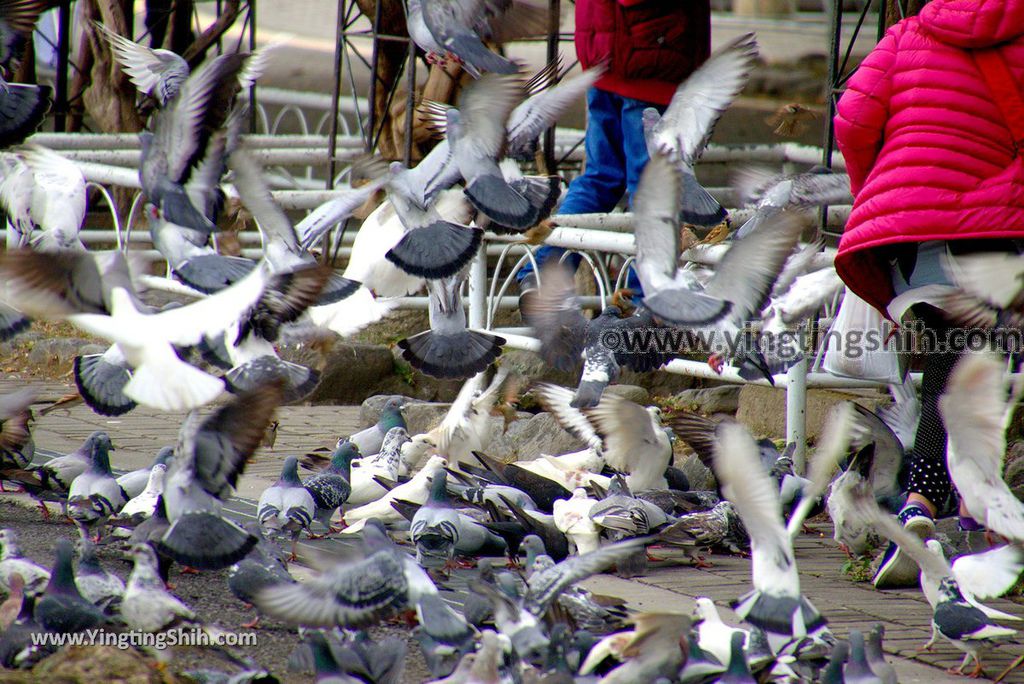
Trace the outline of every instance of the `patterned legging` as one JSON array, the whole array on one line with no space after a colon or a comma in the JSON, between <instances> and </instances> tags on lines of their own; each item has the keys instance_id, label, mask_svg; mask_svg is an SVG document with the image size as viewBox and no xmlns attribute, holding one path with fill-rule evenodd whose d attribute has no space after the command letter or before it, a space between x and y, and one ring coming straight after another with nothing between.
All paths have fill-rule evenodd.
<instances>
[{"instance_id":1,"label":"patterned legging","mask_svg":"<svg viewBox=\"0 0 1024 684\"><path fill-rule=\"evenodd\" d=\"M915 439L914 447L908 458L906 491L923 496L941 512L949 510L952 485L948 472L946 458L947 434L938 407L938 399L945 390L947 381L963 350L955 349L939 352L930 350L926 358L922 381L921 398L921 416ZM928 305L921 304L914 307L914 312L927 328L934 331L939 340L949 339L946 333L955 326L945 319L941 311Z\"/></svg>"}]
</instances>

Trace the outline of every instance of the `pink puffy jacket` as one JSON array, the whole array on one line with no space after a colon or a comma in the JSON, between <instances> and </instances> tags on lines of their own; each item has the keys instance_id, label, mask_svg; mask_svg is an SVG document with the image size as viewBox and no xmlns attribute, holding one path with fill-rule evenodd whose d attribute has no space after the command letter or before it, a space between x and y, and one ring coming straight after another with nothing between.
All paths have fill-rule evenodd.
<instances>
[{"instance_id":1,"label":"pink puffy jacket","mask_svg":"<svg viewBox=\"0 0 1024 684\"><path fill-rule=\"evenodd\" d=\"M989 238L1024 238L1024 158L1015 155L1013 136L971 54L974 49L999 49L1024 94L1024 0L932 0L920 13L893 26L852 77L838 105L835 121L836 141L846 161L855 200L835 261L838 273L854 292L883 312L893 296L887 257L879 247L905 242Z\"/></svg>"}]
</instances>

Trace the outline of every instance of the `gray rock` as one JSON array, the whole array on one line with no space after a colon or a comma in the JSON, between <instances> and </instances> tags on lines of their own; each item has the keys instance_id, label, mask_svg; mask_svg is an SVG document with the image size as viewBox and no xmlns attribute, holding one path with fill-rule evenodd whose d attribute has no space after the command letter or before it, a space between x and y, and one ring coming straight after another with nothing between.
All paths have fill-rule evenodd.
<instances>
[{"instance_id":1,"label":"gray rock","mask_svg":"<svg viewBox=\"0 0 1024 684\"><path fill-rule=\"evenodd\" d=\"M541 454L558 455L582 449L585 445L560 427L549 413L538 413L530 418L513 422L506 433L502 435L499 427L488 453L506 460L527 460L536 458Z\"/></svg>"},{"instance_id":2,"label":"gray rock","mask_svg":"<svg viewBox=\"0 0 1024 684\"><path fill-rule=\"evenodd\" d=\"M107 351L108 347L97 344L87 344L78 349L78 355L85 356L87 355L102 354Z\"/></svg>"},{"instance_id":3,"label":"gray rock","mask_svg":"<svg viewBox=\"0 0 1024 684\"><path fill-rule=\"evenodd\" d=\"M386 346L338 342L324 357L309 346L295 347L289 346L282 350L282 357L289 361L321 369L321 381L308 400L315 403L357 404L376 393L375 389L394 375L394 361L390 350Z\"/></svg>"},{"instance_id":4,"label":"gray rock","mask_svg":"<svg viewBox=\"0 0 1024 684\"><path fill-rule=\"evenodd\" d=\"M428 414L443 416L450 404L439 404L427 403L422 400L404 395L390 394L383 394L370 397L361 403L360 410L360 422L362 426L367 427L376 423L387 401L396 397L404 400L407 405L403 412L410 429L410 434L416 434L427 431L429 427L425 430L415 428L409 423L413 412L417 412L417 417L424 417L424 422L429 422L430 418L425 418ZM439 418L430 427L437 424L440 420Z\"/></svg>"},{"instance_id":5,"label":"gray rock","mask_svg":"<svg viewBox=\"0 0 1024 684\"><path fill-rule=\"evenodd\" d=\"M88 341L77 338L49 338L37 340L33 345L28 355L28 363L35 365L62 365L69 362L78 354L80 349L92 345Z\"/></svg>"},{"instance_id":6,"label":"gray rock","mask_svg":"<svg viewBox=\"0 0 1024 684\"><path fill-rule=\"evenodd\" d=\"M699 389L691 389L680 392L673 397L674 403L689 410L704 414L722 413L733 414L739 409L741 385L723 385Z\"/></svg>"},{"instance_id":7,"label":"gray rock","mask_svg":"<svg viewBox=\"0 0 1024 684\"><path fill-rule=\"evenodd\" d=\"M605 391L609 393L617 395L635 403L646 406L650 400L650 394L645 388L636 385L620 384L608 386Z\"/></svg>"},{"instance_id":8,"label":"gray rock","mask_svg":"<svg viewBox=\"0 0 1024 684\"><path fill-rule=\"evenodd\" d=\"M695 453L689 453L684 456L677 457L675 465L686 474L691 490L714 490L717 485L716 479L712 471L703 465Z\"/></svg>"},{"instance_id":9,"label":"gray rock","mask_svg":"<svg viewBox=\"0 0 1024 684\"><path fill-rule=\"evenodd\" d=\"M1015 441L1010 444L1005 455L1005 461L1004 478L1011 490L1018 499L1024 500L1024 442L1020 441Z\"/></svg>"}]
</instances>

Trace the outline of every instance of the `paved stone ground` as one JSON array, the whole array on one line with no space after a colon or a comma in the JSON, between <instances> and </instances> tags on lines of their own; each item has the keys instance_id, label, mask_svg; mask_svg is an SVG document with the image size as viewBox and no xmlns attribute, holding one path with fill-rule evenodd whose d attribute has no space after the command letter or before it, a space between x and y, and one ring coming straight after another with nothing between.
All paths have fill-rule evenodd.
<instances>
[{"instance_id":1,"label":"paved stone ground","mask_svg":"<svg viewBox=\"0 0 1024 684\"><path fill-rule=\"evenodd\" d=\"M920 591L876 591L868 584L855 584L841 574L842 557L831 540L831 527L825 522L810 525L814 533L801 536L796 545L803 590L829 620L834 632L843 637L852 629L868 630L879 621L886 627L885 645L899 670L901 682L936 682L959 681L943 671L959 663L961 655L953 646L941 641L930 654L915 651L930 635L930 609ZM56 410L38 418L33 428L38 447L66 452L77 447L93 430L108 430L117 449L112 457L114 468L130 469L146 465L161 446L174 443L183 416L138 409L123 417L112 419L98 416L82 405ZM622 596L638 609L692 609L694 597L708 596L722 606L749 589L749 560L737 557L713 556L711 569L700 570L668 563L656 565L646 577L630 580L602 576L589 580L589 587L601 593ZM337 437L358 428L358 407L316 407L294 406L279 409L280 426L274 449L261 448L240 482L239 492L242 497L257 498L263 487L276 480L283 457L317 447L333 445ZM986 657L987 672L995 676L1020 652L1020 646L1009 645ZM69 393L74 388L60 383L39 383L40 399L52 401ZM23 385L23 381L8 378L0 381L0 395ZM1019 615L1021 606L1002 600L991 603L995 607ZM1024 682L1024 671L1010 676L1006 681ZM736 618L723 608L727 620Z\"/></svg>"}]
</instances>

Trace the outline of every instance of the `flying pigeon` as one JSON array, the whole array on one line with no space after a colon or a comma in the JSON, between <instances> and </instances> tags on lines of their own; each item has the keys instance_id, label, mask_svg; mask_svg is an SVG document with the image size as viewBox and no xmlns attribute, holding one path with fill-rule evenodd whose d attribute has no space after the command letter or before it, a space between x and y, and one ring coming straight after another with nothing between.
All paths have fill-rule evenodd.
<instances>
[{"instance_id":1,"label":"flying pigeon","mask_svg":"<svg viewBox=\"0 0 1024 684\"><path fill-rule=\"evenodd\" d=\"M671 461L673 451L671 441L661 422L661 411L656 407L643 407L617 394L605 394L595 408L587 410L586 414L603 440L602 455L609 466L626 475L626 482L630 490L637 493L650 489L663 489L667 487L665 473Z\"/></svg>"},{"instance_id":2,"label":"flying pigeon","mask_svg":"<svg viewBox=\"0 0 1024 684\"><path fill-rule=\"evenodd\" d=\"M394 548L382 528L374 524L364 526L363 542L367 555L362 560L336 565L322 574L303 583L274 585L259 592L256 598L256 606L266 614L291 623L314 627L341 627L352 628L366 626L407 607L416 605L421 595L437 593L437 588L411 556Z\"/></svg>"},{"instance_id":3,"label":"flying pigeon","mask_svg":"<svg viewBox=\"0 0 1024 684\"><path fill-rule=\"evenodd\" d=\"M396 344L402 351L403 358L415 368L433 377L442 378L468 378L483 371L500 356L505 339L487 332L467 328L465 309L462 304L461 285L467 274L468 268L454 276L427 280L430 330L407 337Z\"/></svg>"},{"instance_id":4,"label":"flying pigeon","mask_svg":"<svg viewBox=\"0 0 1024 684\"><path fill-rule=\"evenodd\" d=\"M757 445L743 426L736 423L724 423L719 428L715 451L714 468L724 494L740 513L751 540L752 578L754 589L733 603L734 610L741 618L767 632L770 638L789 640L811 634L825 625L825 619L800 592L800 581L790 536L783 524L778 493L760 462Z\"/></svg>"},{"instance_id":5,"label":"flying pigeon","mask_svg":"<svg viewBox=\"0 0 1024 684\"><path fill-rule=\"evenodd\" d=\"M30 429L33 418L30 407L37 395L35 389L25 388L0 397L0 468L25 468L31 463L35 449Z\"/></svg>"},{"instance_id":6,"label":"flying pigeon","mask_svg":"<svg viewBox=\"0 0 1024 684\"><path fill-rule=\"evenodd\" d=\"M928 550L917 536L905 530L893 515L883 514L869 492L862 490L855 492L854 511L894 543L918 564L922 573L922 586L933 609L933 640L936 632L966 654L959 670L961 674L971 660L975 660L975 668L970 675L975 677L982 675L981 651L995 642L1015 635L1017 631L997 625L983 610L966 599L952 570L945 558Z\"/></svg>"},{"instance_id":7,"label":"flying pigeon","mask_svg":"<svg viewBox=\"0 0 1024 684\"><path fill-rule=\"evenodd\" d=\"M675 171L669 182L683 191L674 193L674 211L672 217L700 228L716 226L728 217L725 210L696 180L693 167L703 152L719 118L745 86L758 54L758 46L753 34L745 34L735 39L715 52L677 88L668 107L661 116L651 107L643 112L644 135L651 157L663 155L670 161Z\"/></svg>"},{"instance_id":8,"label":"flying pigeon","mask_svg":"<svg viewBox=\"0 0 1024 684\"><path fill-rule=\"evenodd\" d=\"M26 45L32 40L32 35L41 13L51 8L52 3L47 0L6 0L0 4L0 74L0 119L0 149L20 143L39 128L50 107L52 89L48 86L8 83L2 76L13 73L23 56Z\"/></svg>"},{"instance_id":9,"label":"flying pigeon","mask_svg":"<svg viewBox=\"0 0 1024 684\"><path fill-rule=\"evenodd\" d=\"M737 230L735 237L740 240L758 230L766 218L785 209L796 208L800 209L827 205L850 204L853 199L850 192L849 175L841 173L835 173L823 166L815 166L806 172L798 174L780 174L760 168L750 167L740 170L734 178L734 185L740 197L746 201L755 203L755 213Z\"/></svg>"},{"instance_id":10,"label":"flying pigeon","mask_svg":"<svg viewBox=\"0 0 1024 684\"><path fill-rule=\"evenodd\" d=\"M272 384L238 396L204 419L194 413L187 418L180 431L173 464L168 473L163 498L170 527L157 543L157 550L183 564L202 569L220 569L237 562L256 544L258 539L222 516L222 503L230 497L248 459L258 446L282 396L280 384Z\"/></svg>"},{"instance_id":11,"label":"flying pigeon","mask_svg":"<svg viewBox=\"0 0 1024 684\"><path fill-rule=\"evenodd\" d=\"M532 35L542 35L547 29L547 6L520 0L442 0L438 2L427 0L411 0L406 8L410 35L414 42L428 54L428 61L443 61L445 54L451 54L473 78L479 78L482 72L493 72L503 74L516 74L519 67L514 63L488 49L484 44L485 40L505 41Z\"/></svg>"},{"instance_id":12,"label":"flying pigeon","mask_svg":"<svg viewBox=\"0 0 1024 684\"><path fill-rule=\"evenodd\" d=\"M312 495L303 485L297 473L298 459L294 456L288 456L284 462L280 477L277 482L264 490L257 504L257 518L264 531L288 535L291 539L291 560L295 559L298 536L303 529L308 530L316 511L316 505Z\"/></svg>"},{"instance_id":13,"label":"flying pigeon","mask_svg":"<svg viewBox=\"0 0 1024 684\"><path fill-rule=\"evenodd\" d=\"M37 145L27 145L20 148L16 154L0 153L0 169L4 172L0 183L0 205L8 215L8 226L18 238L13 244L9 235L8 246L12 248L31 246L38 250L51 252L64 249L84 250L79 234L86 213L86 192L84 176L78 166L58 153ZM36 227L41 231L35 238L31 236Z\"/></svg>"},{"instance_id":14,"label":"flying pigeon","mask_svg":"<svg viewBox=\"0 0 1024 684\"><path fill-rule=\"evenodd\" d=\"M428 434L433 437L439 452L444 454L451 464L472 463L472 451L485 451L490 446L492 438L492 411L508 378L509 373L506 368L499 368L490 383L485 388L484 381L484 373L478 373L466 381L440 424Z\"/></svg>"},{"instance_id":15,"label":"flying pigeon","mask_svg":"<svg viewBox=\"0 0 1024 684\"><path fill-rule=\"evenodd\" d=\"M1019 389L1014 387L1014 394L1008 402L1004 364L995 356L979 354L968 354L963 356L951 373L945 392L939 399L939 409L947 428L949 442L947 460L950 476L969 514L986 528L1014 542L1024 542L1024 505L1011 491L1001 475L1003 458L1006 446L1005 429L1013 410Z\"/></svg>"},{"instance_id":16,"label":"flying pigeon","mask_svg":"<svg viewBox=\"0 0 1024 684\"><path fill-rule=\"evenodd\" d=\"M589 321L582 314L572 275L564 265L547 266L542 273L538 290L523 302L522 315L542 344L539 352L544 362L560 371L579 372L581 355L585 355L579 385L571 404L575 408L589 408L597 405L606 386L617 379L621 366L640 372L655 370L669 360L670 354L653 350L630 349L623 345L609 346L609 338L617 341L655 325L648 312L640 311L638 315L622 318L622 309L613 305L605 307L599 316Z\"/></svg>"}]
</instances>

